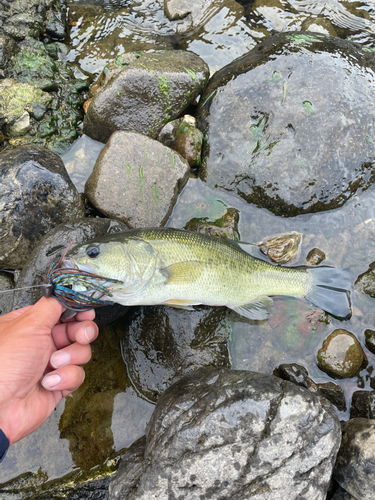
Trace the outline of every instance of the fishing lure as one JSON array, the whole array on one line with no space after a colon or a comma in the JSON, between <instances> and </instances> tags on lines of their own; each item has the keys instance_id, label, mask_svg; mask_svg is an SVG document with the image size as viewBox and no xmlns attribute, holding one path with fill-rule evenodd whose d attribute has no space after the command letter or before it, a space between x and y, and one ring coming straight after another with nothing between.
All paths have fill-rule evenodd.
<instances>
[{"instance_id":1,"label":"fishing lure","mask_svg":"<svg viewBox=\"0 0 375 500\"><path fill-rule=\"evenodd\" d=\"M113 296L106 287L109 283L115 283L120 284L124 282L114 279L110 279L96 274L72 268L66 268L62 267L62 262L75 240L75 237L64 251L59 261L52 263L48 272L46 282L42 287L42 292L45 297L54 297L65 307L73 311L85 311L95 307L114 304L114 302L107 300L101 300L105 296L111 297ZM76 290L83 287L85 290L84 292Z\"/></svg>"}]
</instances>

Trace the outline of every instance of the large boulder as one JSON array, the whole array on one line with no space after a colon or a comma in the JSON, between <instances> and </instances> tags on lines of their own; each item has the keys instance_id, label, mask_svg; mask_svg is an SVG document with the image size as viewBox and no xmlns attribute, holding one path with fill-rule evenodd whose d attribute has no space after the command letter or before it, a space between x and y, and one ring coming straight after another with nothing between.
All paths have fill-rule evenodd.
<instances>
[{"instance_id":1,"label":"large boulder","mask_svg":"<svg viewBox=\"0 0 375 500\"><path fill-rule=\"evenodd\" d=\"M215 73L201 98L201 104L197 118L197 126L207 137L202 160L201 178L210 184L236 193L247 201L268 209L276 214L288 216L336 208L357 193L368 188L374 181L373 159L375 152L375 143L372 131L374 126L373 87L375 80L375 61L372 53L361 46L338 38L317 34L298 32L278 33L257 45L253 50Z\"/></svg>"},{"instance_id":2,"label":"large boulder","mask_svg":"<svg viewBox=\"0 0 375 500\"><path fill-rule=\"evenodd\" d=\"M354 418L343 424L342 431L342 441L334 472L334 477L341 487L358 500L373 500L375 487L375 420L370 420L363 418Z\"/></svg>"},{"instance_id":3,"label":"large boulder","mask_svg":"<svg viewBox=\"0 0 375 500\"><path fill-rule=\"evenodd\" d=\"M29 145L20 147L14 150L0 153L0 239L1 243L0 260L0 266L16 269L22 267L29 257L30 253L47 233L56 226L62 223L78 217L82 217L85 213L81 198L69 177L62 161L56 154L40 146Z\"/></svg>"},{"instance_id":4,"label":"large boulder","mask_svg":"<svg viewBox=\"0 0 375 500\"><path fill-rule=\"evenodd\" d=\"M126 223L131 228L143 227L162 226L167 222L179 193L187 181L190 170L188 163L179 154L156 141L136 132L129 132L119 131L112 134L110 139L99 155L92 172L85 185L85 193L90 202L104 214L112 218L118 219Z\"/></svg>"},{"instance_id":5,"label":"large boulder","mask_svg":"<svg viewBox=\"0 0 375 500\"><path fill-rule=\"evenodd\" d=\"M335 412L329 403L303 388L277 378L252 372L210 368L203 368L192 373L169 388L159 399L146 431L146 439L137 441L123 457L118 474L110 485L110 499L144 500L177 498L181 500L194 500L230 498L234 500L255 499L321 500L325 498L341 437L340 426Z\"/></svg>"},{"instance_id":6,"label":"large boulder","mask_svg":"<svg viewBox=\"0 0 375 500\"><path fill-rule=\"evenodd\" d=\"M173 383L192 371L205 366L230 367L227 345L228 331L228 310L224 308L215 308L202 306L192 311L184 311L169 307L154 306L148 307L132 308L126 317L117 328L121 341L121 349L127 368L129 376L138 393L142 394L147 400L155 402L162 393Z\"/></svg>"},{"instance_id":7,"label":"large boulder","mask_svg":"<svg viewBox=\"0 0 375 500\"><path fill-rule=\"evenodd\" d=\"M133 130L156 138L163 127L167 122L176 118L191 104L202 91L209 76L209 69L205 62L198 56L192 52L176 50L168 51L144 54L127 65L95 94L88 108L84 123L84 132L92 138L105 143L112 133L118 130Z\"/></svg>"}]
</instances>

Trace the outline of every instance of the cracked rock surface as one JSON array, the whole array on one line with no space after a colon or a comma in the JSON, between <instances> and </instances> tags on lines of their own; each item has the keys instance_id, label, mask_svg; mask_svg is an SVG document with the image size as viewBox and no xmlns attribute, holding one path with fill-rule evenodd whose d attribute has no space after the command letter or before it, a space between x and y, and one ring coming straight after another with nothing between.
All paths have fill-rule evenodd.
<instances>
[{"instance_id":1,"label":"cracked rock surface","mask_svg":"<svg viewBox=\"0 0 375 500\"><path fill-rule=\"evenodd\" d=\"M339 421L331 405L327 400L289 382L258 373L206 367L198 370L174 384L160 397L146 431L146 439L138 440L124 455L118 474L110 485L109 500L124 498L128 500L170 499L209 500L228 498L233 500L256 499L325 499L341 436Z\"/></svg>"}]
</instances>

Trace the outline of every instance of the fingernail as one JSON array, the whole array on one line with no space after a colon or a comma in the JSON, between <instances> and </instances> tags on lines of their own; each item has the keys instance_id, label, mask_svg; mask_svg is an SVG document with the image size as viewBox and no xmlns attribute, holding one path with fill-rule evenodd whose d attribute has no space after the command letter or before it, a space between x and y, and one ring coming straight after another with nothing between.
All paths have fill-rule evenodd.
<instances>
[{"instance_id":1,"label":"fingernail","mask_svg":"<svg viewBox=\"0 0 375 500\"><path fill-rule=\"evenodd\" d=\"M61 379L60 375L56 374L49 374L51 375L47 375L43 378L42 383L43 386L48 389L52 389L58 385L61 381Z\"/></svg>"},{"instance_id":2,"label":"fingernail","mask_svg":"<svg viewBox=\"0 0 375 500\"><path fill-rule=\"evenodd\" d=\"M55 368L60 368L64 366L70 362L71 358L70 354L68 352L64 351L58 351L54 353L53 353L50 359L51 365Z\"/></svg>"},{"instance_id":3,"label":"fingernail","mask_svg":"<svg viewBox=\"0 0 375 500\"><path fill-rule=\"evenodd\" d=\"M94 339L95 335L95 331L93 327L89 326L85 327L85 335L89 342L90 342Z\"/></svg>"}]
</instances>

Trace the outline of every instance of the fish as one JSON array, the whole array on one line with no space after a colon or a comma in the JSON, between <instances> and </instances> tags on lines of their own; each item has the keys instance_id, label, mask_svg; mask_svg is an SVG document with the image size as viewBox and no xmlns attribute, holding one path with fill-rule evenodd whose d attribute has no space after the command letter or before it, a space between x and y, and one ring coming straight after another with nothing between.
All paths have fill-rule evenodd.
<instances>
[{"instance_id":1,"label":"fish","mask_svg":"<svg viewBox=\"0 0 375 500\"><path fill-rule=\"evenodd\" d=\"M338 318L349 319L351 315L352 274L350 270L326 266L312 267L305 266L289 267L273 264L264 260L264 256L257 245L207 236L203 234L174 228L143 228L104 236L71 249L62 261L61 267L95 275L108 280L105 285L106 293L99 298L102 303L108 301L128 306L141 305L164 305L191 310L197 305L224 306L251 320L267 320L273 312L273 296L291 296L305 301ZM72 285L73 292L91 295L92 291L81 282L78 286ZM95 276L92 280L95 286Z\"/></svg>"}]
</instances>

